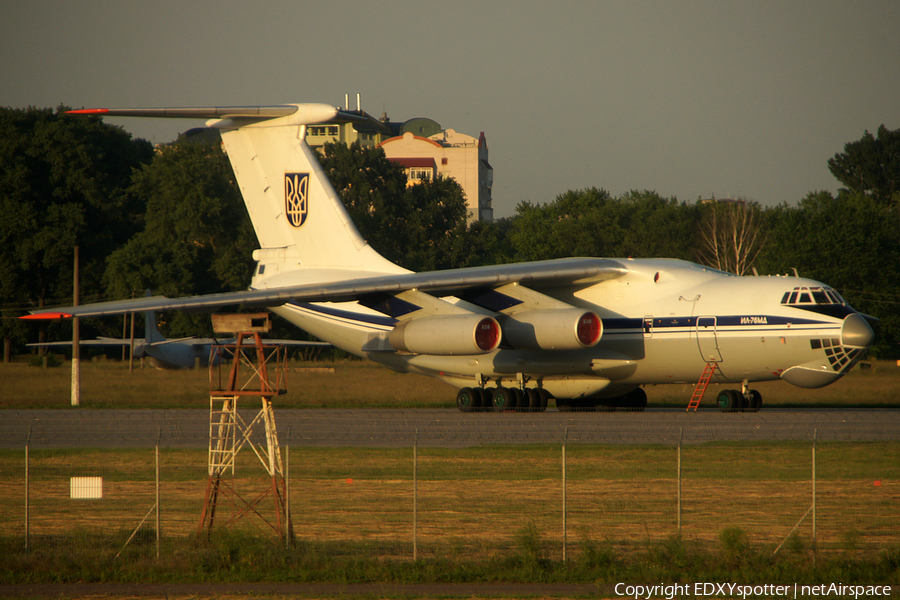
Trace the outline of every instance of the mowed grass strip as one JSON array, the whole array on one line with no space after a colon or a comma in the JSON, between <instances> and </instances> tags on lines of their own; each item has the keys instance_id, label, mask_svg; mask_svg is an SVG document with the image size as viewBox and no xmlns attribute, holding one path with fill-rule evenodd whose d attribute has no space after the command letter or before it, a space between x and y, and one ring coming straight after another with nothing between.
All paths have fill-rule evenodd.
<instances>
[{"instance_id":1,"label":"mowed grass strip","mask_svg":"<svg viewBox=\"0 0 900 600\"><path fill-rule=\"evenodd\" d=\"M371 408L383 407L448 408L455 406L456 390L442 381L420 375L394 372L367 360L340 360L301 363L289 361L286 375L287 393L277 397L277 406L288 408ZM162 371L148 367L130 372L126 361L82 361L81 386L81 406L94 408L208 408L210 386L208 369L171 371ZM859 407L900 408L900 368L894 362L882 361L864 370L857 369L830 386L813 390L803 389L778 381L752 384L763 395L764 407ZM71 370L69 361L58 367L44 369L22 361L0 365L0 408L66 408L71 406ZM685 407L693 392L693 384L646 386L650 406ZM718 390L736 386L723 384L710 386L701 406L713 407Z\"/></svg>"},{"instance_id":2,"label":"mowed grass strip","mask_svg":"<svg viewBox=\"0 0 900 600\"><path fill-rule=\"evenodd\" d=\"M333 362L288 363L285 375L287 393L275 398L277 408L350 408L405 407L446 408L455 406L456 389L438 380L420 375L394 372L369 361L345 360ZM205 368L197 370L160 370L148 367L129 371L128 364L116 361L82 362L81 377L81 406L88 408L209 408L210 372ZM71 367L68 361L59 367L45 368L32 366L26 362L0 363L0 409L71 408Z\"/></svg>"},{"instance_id":3,"label":"mowed grass strip","mask_svg":"<svg viewBox=\"0 0 900 600\"><path fill-rule=\"evenodd\" d=\"M676 448L647 447L567 446L564 531L561 447L537 446L491 446L461 449L419 449L415 481L412 449L291 448L291 507L295 532L301 541L351 550L366 542L402 555L412 547L414 531L423 554L489 555L517 545L524 529L534 530L552 558L560 557L564 534L570 545L590 541L612 544L623 551L637 551L678 534ZM812 504L811 449L792 444L710 444L682 449L682 537L712 547L725 527L740 527L754 544L774 547L784 541ZM74 536L78 531L93 530L125 539L155 503L155 458L152 450L38 450L30 455L30 527L32 536ZM900 443L828 443L817 448L817 542L822 549L877 549L900 545L900 516L895 509L900 493ZM196 536L208 481L205 450L161 450L161 517L164 537L189 540ZM0 536L22 536L24 531L24 451L4 451L0 453ZM240 454L233 485L242 499L252 501L272 485L251 452ZM101 500L70 500L68 483L71 476L103 476L105 494ZM264 497L254 506L257 513L235 523L265 536L275 535L265 522L276 523L272 497ZM224 493L216 510L220 525L244 505ZM813 532L808 515L796 531L808 544Z\"/></svg>"}]
</instances>

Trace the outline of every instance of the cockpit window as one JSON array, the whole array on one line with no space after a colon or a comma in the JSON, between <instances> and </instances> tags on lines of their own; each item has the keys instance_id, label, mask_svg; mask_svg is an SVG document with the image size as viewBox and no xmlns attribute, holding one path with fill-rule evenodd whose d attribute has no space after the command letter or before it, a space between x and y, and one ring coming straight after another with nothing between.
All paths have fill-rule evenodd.
<instances>
[{"instance_id":1,"label":"cockpit window","mask_svg":"<svg viewBox=\"0 0 900 600\"><path fill-rule=\"evenodd\" d=\"M809 304L823 305L838 304L846 304L843 298L834 290L830 288L818 287L798 287L789 292L785 292L781 303L786 305Z\"/></svg>"}]
</instances>

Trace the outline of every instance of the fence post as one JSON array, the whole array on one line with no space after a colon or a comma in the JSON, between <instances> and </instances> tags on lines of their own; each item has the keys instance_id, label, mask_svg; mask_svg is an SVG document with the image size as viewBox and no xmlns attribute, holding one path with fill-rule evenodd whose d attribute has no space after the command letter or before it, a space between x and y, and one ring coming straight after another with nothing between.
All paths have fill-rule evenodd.
<instances>
[{"instance_id":1,"label":"fence post","mask_svg":"<svg viewBox=\"0 0 900 600\"><path fill-rule=\"evenodd\" d=\"M817 435L817 427L814 431L814 437L812 447L812 459L811 463L812 473L812 534L813 558L814 568L816 567L817 559L817 543L816 498L816 487L817 483L816 478L816 457Z\"/></svg>"},{"instance_id":2,"label":"fence post","mask_svg":"<svg viewBox=\"0 0 900 600\"><path fill-rule=\"evenodd\" d=\"M562 447L562 525L563 533L562 557L564 564L567 560L567 490L566 481L567 477L566 454L566 448L568 433L568 425L565 431L565 436Z\"/></svg>"},{"instance_id":3,"label":"fence post","mask_svg":"<svg viewBox=\"0 0 900 600\"><path fill-rule=\"evenodd\" d=\"M155 448L156 478L155 482L156 510L156 557L158 561L160 557L161 520L160 513L160 471L159 448L159 436Z\"/></svg>"},{"instance_id":4,"label":"fence post","mask_svg":"<svg viewBox=\"0 0 900 600\"><path fill-rule=\"evenodd\" d=\"M26 440L25 451L25 550L26 556L29 552L30 515L30 471L29 455L30 439L32 431L30 427Z\"/></svg>"},{"instance_id":5,"label":"fence post","mask_svg":"<svg viewBox=\"0 0 900 600\"><path fill-rule=\"evenodd\" d=\"M681 457L683 434L683 428L682 426L677 450L677 527L678 535L680 536L682 532L682 455Z\"/></svg>"},{"instance_id":6,"label":"fence post","mask_svg":"<svg viewBox=\"0 0 900 600\"><path fill-rule=\"evenodd\" d=\"M414 463L413 467L414 493L413 528L413 558L415 562L417 559L417 507L418 503L417 476L417 457L418 435L418 429L416 427L413 451L413 459Z\"/></svg>"},{"instance_id":7,"label":"fence post","mask_svg":"<svg viewBox=\"0 0 900 600\"><path fill-rule=\"evenodd\" d=\"M285 448L284 479L284 492L285 496L284 501L285 545L286 550L290 550L291 540L291 525L290 502L290 447L288 444Z\"/></svg>"}]
</instances>

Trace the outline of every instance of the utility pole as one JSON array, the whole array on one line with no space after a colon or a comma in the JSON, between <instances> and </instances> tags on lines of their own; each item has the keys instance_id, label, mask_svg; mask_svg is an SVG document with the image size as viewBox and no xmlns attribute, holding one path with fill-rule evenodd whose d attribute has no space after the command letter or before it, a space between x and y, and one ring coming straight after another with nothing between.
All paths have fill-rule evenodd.
<instances>
[{"instance_id":1,"label":"utility pole","mask_svg":"<svg viewBox=\"0 0 900 600\"><path fill-rule=\"evenodd\" d=\"M135 313L131 312L130 315L131 324L130 322L130 339L129 362L129 373L133 372L134 360L135 320ZM135 297L135 293L132 289L132 299L136 298Z\"/></svg>"},{"instance_id":2,"label":"utility pole","mask_svg":"<svg viewBox=\"0 0 900 600\"><path fill-rule=\"evenodd\" d=\"M77 316L73 318L73 338L72 361L71 400L71 406L80 406L80 353L79 338L80 332L79 323L79 319ZM74 298L73 305L78 307L79 301L79 247L75 245L74 252Z\"/></svg>"}]
</instances>

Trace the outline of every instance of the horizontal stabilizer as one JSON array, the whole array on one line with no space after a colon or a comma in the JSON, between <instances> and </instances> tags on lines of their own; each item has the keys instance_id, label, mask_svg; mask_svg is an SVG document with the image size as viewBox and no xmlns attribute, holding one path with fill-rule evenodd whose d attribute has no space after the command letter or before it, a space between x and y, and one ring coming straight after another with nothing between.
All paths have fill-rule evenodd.
<instances>
[{"instance_id":1,"label":"horizontal stabilizer","mask_svg":"<svg viewBox=\"0 0 900 600\"><path fill-rule=\"evenodd\" d=\"M326 104L286 104L282 105L254 106L208 107L162 108L104 108L68 110L67 114L80 115L119 117L168 118L263 120L294 116L291 120L293 124L335 123L365 121L365 117L360 113L342 110Z\"/></svg>"}]
</instances>

